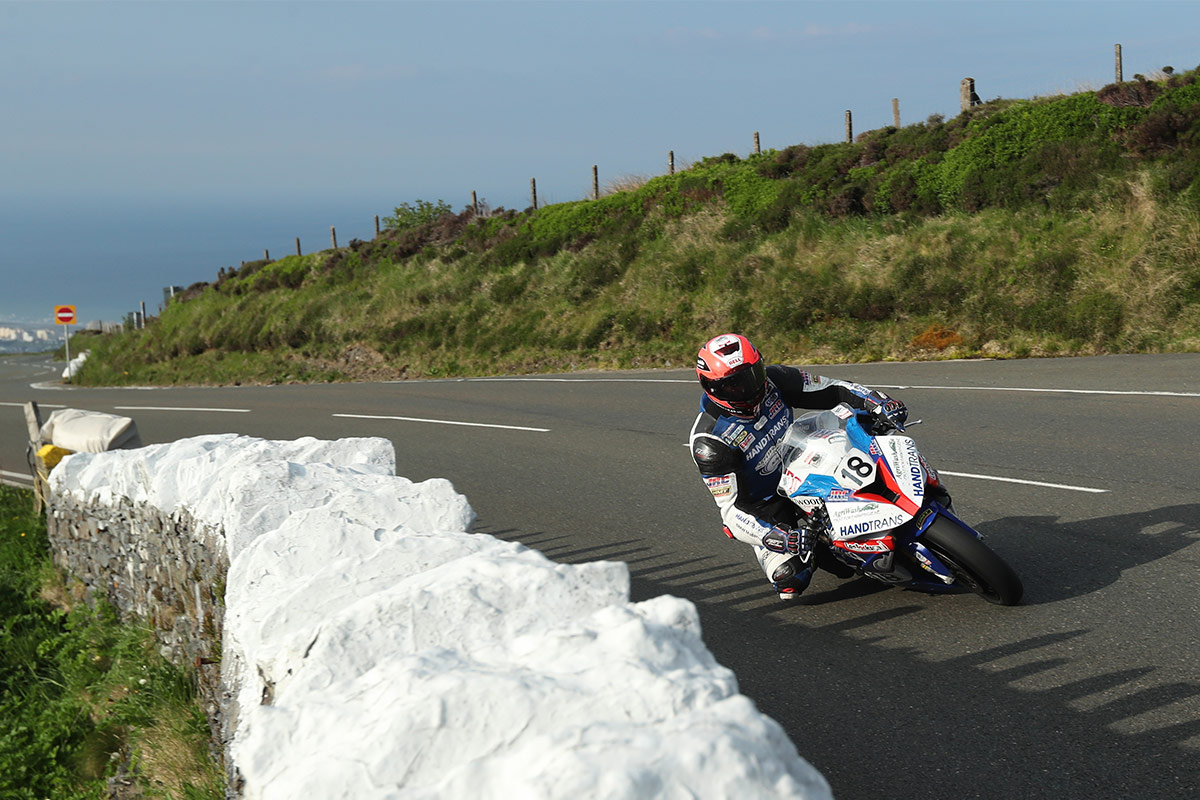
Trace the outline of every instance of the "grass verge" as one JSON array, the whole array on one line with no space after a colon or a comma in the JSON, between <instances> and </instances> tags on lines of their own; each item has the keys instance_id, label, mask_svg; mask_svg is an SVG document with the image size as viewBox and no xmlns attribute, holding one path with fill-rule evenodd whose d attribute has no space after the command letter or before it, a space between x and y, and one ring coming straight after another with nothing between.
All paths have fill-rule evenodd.
<instances>
[{"instance_id":1,"label":"grass verge","mask_svg":"<svg viewBox=\"0 0 1200 800\"><path fill-rule=\"evenodd\" d=\"M85 603L80 587L71 585L51 562L44 520L34 513L31 492L0 485L0 797L16 800L90 800L110 797L109 779L119 777L124 787L114 796L195 800L217 800L224 797L224 777L209 755L209 728L196 700L194 676L160 657L149 629L119 622L113 609L103 602Z\"/></svg>"}]
</instances>

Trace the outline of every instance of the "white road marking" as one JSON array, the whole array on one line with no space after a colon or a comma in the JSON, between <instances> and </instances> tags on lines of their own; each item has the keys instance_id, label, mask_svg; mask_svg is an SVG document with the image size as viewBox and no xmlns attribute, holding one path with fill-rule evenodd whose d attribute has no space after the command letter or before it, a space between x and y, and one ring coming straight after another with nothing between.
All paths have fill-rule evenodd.
<instances>
[{"instance_id":1,"label":"white road marking","mask_svg":"<svg viewBox=\"0 0 1200 800\"><path fill-rule=\"evenodd\" d=\"M0 402L0 406L24 407L25 403L4 402ZM59 405L38 403L39 408L64 408L67 406Z\"/></svg>"},{"instance_id":2,"label":"white road marking","mask_svg":"<svg viewBox=\"0 0 1200 800\"><path fill-rule=\"evenodd\" d=\"M164 407L142 406L113 406L115 410L167 411L186 412L212 412L235 413L250 413L250 409L206 407Z\"/></svg>"},{"instance_id":3,"label":"white road marking","mask_svg":"<svg viewBox=\"0 0 1200 800\"><path fill-rule=\"evenodd\" d=\"M1052 483L1017 479L968 473L961 473L938 469L938 474L951 476L1029 485L1091 493L1107 493L1111 490ZM690 443L682 443L686 447L690 447Z\"/></svg>"},{"instance_id":4,"label":"white road marking","mask_svg":"<svg viewBox=\"0 0 1200 800\"><path fill-rule=\"evenodd\" d=\"M938 469L938 473L943 475L1020 484L1092 493L1107 493L1111 490L1052 483L1017 479L967 473L952 472Z\"/></svg>"},{"instance_id":5,"label":"white road marking","mask_svg":"<svg viewBox=\"0 0 1200 800\"><path fill-rule=\"evenodd\" d=\"M870 384L874 387L901 390L940 390L963 391L988 391L1042 393L1060 393L1094 395L1155 396L1184 397L1200 397L1200 393L1193 392L1104 390L1094 390L1059 388L1003 387L981 386L904 385Z\"/></svg>"},{"instance_id":6,"label":"white road marking","mask_svg":"<svg viewBox=\"0 0 1200 800\"><path fill-rule=\"evenodd\" d=\"M993 391L1010 392L1084 394L1089 395L1159 396L1178 397L1200 397L1200 392L1149 391L1100 390L1060 388L1004 387L982 386L915 385L911 384L893 385L870 383L865 385L875 388L901 390ZM494 377L442 379L448 381L471 382L484 382L488 381L501 382L538 382L583 383L587 382L660 383L696 384L695 379L613 378L572 378L511 376L513 377ZM391 381L388 383L411 383L411 381Z\"/></svg>"},{"instance_id":7,"label":"white road marking","mask_svg":"<svg viewBox=\"0 0 1200 800\"><path fill-rule=\"evenodd\" d=\"M550 429L543 428L496 424L481 423L447 420L408 417L402 416L334 413L334 417L363 419L392 420L463 426L491 428L540 432L549 432Z\"/></svg>"},{"instance_id":8,"label":"white road marking","mask_svg":"<svg viewBox=\"0 0 1200 800\"><path fill-rule=\"evenodd\" d=\"M643 378L568 378L512 376L507 377L450 378L435 380L428 380L422 382L549 382L572 383L604 382L645 383L664 383L697 384L696 379L665 379ZM412 381L385 381L392 384L407 383L415 383Z\"/></svg>"},{"instance_id":9,"label":"white road marking","mask_svg":"<svg viewBox=\"0 0 1200 800\"><path fill-rule=\"evenodd\" d=\"M32 484L33 480L31 476L26 474L13 472L5 470L0 470L0 477L25 483Z\"/></svg>"}]
</instances>

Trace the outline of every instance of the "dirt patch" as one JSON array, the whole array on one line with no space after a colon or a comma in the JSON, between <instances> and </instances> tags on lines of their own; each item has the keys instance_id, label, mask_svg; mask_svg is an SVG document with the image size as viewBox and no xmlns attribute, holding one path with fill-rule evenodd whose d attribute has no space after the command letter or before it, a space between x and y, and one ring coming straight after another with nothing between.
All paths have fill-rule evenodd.
<instances>
[{"instance_id":1,"label":"dirt patch","mask_svg":"<svg viewBox=\"0 0 1200 800\"><path fill-rule=\"evenodd\" d=\"M308 356L301 359L306 366L314 370L337 373L345 379L356 381L400 380L414 376L410 372L408 364L397 365L390 362L383 354L366 344L357 343L347 346L333 358L323 358Z\"/></svg>"}]
</instances>

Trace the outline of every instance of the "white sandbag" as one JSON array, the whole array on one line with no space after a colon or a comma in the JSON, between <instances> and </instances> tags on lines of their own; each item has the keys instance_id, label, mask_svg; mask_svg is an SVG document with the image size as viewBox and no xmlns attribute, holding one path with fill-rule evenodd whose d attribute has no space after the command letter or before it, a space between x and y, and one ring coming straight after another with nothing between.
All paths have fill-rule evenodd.
<instances>
[{"instance_id":1,"label":"white sandbag","mask_svg":"<svg viewBox=\"0 0 1200 800\"><path fill-rule=\"evenodd\" d=\"M71 360L63 371L62 378L68 381L73 378L86 360L90 351L84 351L75 358Z\"/></svg>"},{"instance_id":2,"label":"white sandbag","mask_svg":"<svg viewBox=\"0 0 1200 800\"><path fill-rule=\"evenodd\" d=\"M42 440L73 452L97 453L120 449L130 449L142 446L136 423L130 418L99 412L68 408L54 411L43 425L40 432Z\"/></svg>"}]
</instances>

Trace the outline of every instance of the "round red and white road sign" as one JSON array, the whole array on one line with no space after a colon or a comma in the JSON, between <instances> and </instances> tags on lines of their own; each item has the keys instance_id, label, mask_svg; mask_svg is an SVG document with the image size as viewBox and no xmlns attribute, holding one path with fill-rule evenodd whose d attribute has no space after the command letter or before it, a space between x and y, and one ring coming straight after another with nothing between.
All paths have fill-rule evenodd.
<instances>
[{"instance_id":1,"label":"round red and white road sign","mask_svg":"<svg viewBox=\"0 0 1200 800\"><path fill-rule=\"evenodd\" d=\"M74 305L61 305L55 307L55 320L56 324L74 324L76 321L76 309Z\"/></svg>"}]
</instances>

